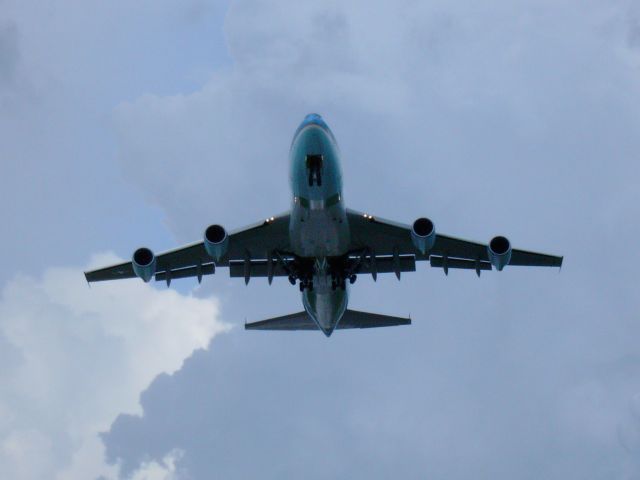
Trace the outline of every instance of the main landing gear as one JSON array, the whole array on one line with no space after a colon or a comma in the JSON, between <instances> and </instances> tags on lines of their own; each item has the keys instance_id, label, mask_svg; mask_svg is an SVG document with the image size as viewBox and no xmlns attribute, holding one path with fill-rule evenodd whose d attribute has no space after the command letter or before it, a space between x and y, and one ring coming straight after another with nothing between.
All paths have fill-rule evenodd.
<instances>
[{"instance_id":1,"label":"main landing gear","mask_svg":"<svg viewBox=\"0 0 640 480\"><path fill-rule=\"evenodd\" d=\"M302 292L306 289L310 291L314 290L313 289L313 281L311 280L301 280L299 284L300 293L301 292Z\"/></svg>"},{"instance_id":2,"label":"main landing gear","mask_svg":"<svg viewBox=\"0 0 640 480\"><path fill-rule=\"evenodd\" d=\"M309 279L303 279L301 278L299 284L299 288L301 293L302 292L306 289L310 291L314 290L313 289L313 281ZM291 285L295 285L297 280L297 277L293 275L289 275L288 279Z\"/></svg>"},{"instance_id":3,"label":"main landing gear","mask_svg":"<svg viewBox=\"0 0 640 480\"><path fill-rule=\"evenodd\" d=\"M332 291L340 289L345 291L347 282L354 284L357 279L356 271L358 271L359 263L355 263L347 256L319 260L311 258L298 257L285 261L282 257L278 255L278 261L287 273L290 284L295 286L297 282L301 292L308 291L310 292L314 290L314 276L319 283L316 285L323 293L328 284L329 279Z\"/></svg>"}]
</instances>

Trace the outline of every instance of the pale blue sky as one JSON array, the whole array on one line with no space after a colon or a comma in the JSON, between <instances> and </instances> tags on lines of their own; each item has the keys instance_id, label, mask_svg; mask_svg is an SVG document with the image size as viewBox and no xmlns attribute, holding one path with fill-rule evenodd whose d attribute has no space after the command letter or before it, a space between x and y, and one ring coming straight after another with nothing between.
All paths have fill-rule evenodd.
<instances>
[{"instance_id":1,"label":"pale blue sky","mask_svg":"<svg viewBox=\"0 0 640 480\"><path fill-rule=\"evenodd\" d=\"M0 274L0 460L12 478L109 479L301 478L608 478L640 478L640 329L637 293L640 121L640 11L633 1L503 2L285 2L239 1L41 2L0 0L0 170L3 264ZM342 150L347 205L406 223L426 214L443 233L485 241L505 233L516 247L566 255L563 270L509 268L477 278L473 272L443 273L423 265L401 280L360 278L351 292L352 308L413 317L412 327L323 335L243 332L242 322L301 310L299 293L285 281L234 281L223 270L196 289L193 281L175 281L171 290L135 281L86 287L82 269L128 256L142 244L159 251L199 238L207 224L219 222L232 229L289 208L287 149L296 126L311 110L322 114L333 130Z\"/></svg>"}]
</instances>

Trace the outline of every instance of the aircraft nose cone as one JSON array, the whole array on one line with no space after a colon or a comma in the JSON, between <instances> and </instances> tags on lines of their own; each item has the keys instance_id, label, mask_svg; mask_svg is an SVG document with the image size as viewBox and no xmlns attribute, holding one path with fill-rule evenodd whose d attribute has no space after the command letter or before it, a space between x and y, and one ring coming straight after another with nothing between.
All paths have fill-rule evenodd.
<instances>
[{"instance_id":1,"label":"aircraft nose cone","mask_svg":"<svg viewBox=\"0 0 640 480\"><path fill-rule=\"evenodd\" d=\"M297 129L292 142L292 146L301 141L307 141L300 138L309 139L313 142L324 142L324 139L330 139L330 141L335 143L335 140L328 126L321 116L315 113L311 113L306 116Z\"/></svg>"},{"instance_id":2,"label":"aircraft nose cone","mask_svg":"<svg viewBox=\"0 0 640 480\"><path fill-rule=\"evenodd\" d=\"M315 113L311 113L306 116L303 121L301 125L301 127L309 125L316 125L326 129L328 128L327 125L323 119L320 115Z\"/></svg>"},{"instance_id":3,"label":"aircraft nose cone","mask_svg":"<svg viewBox=\"0 0 640 480\"><path fill-rule=\"evenodd\" d=\"M313 113L311 113L307 115L304 120L305 123L310 123L321 122L323 121L321 116L319 114Z\"/></svg>"}]
</instances>

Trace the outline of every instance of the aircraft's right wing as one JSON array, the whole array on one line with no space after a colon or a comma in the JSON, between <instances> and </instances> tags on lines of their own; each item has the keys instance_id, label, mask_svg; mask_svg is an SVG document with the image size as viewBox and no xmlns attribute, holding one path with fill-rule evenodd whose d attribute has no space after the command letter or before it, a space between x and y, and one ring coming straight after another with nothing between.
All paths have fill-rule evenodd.
<instances>
[{"instance_id":1,"label":"aircraft's right wing","mask_svg":"<svg viewBox=\"0 0 640 480\"><path fill-rule=\"evenodd\" d=\"M216 266L229 266L231 262L255 258L262 259L267 258L269 252L289 250L289 212L282 214L229 233L228 253L214 264L213 260L205 250L203 241L197 242L172 250L163 253L156 256L156 280L170 280L175 278L196 277L214 273ZM95 270L84 273L88 282L132 278L136 276L133 270L132 262L130 261Z\"/></svg>"},{"instance_id":2,"label":"aircraft's right wing","mask_svg":"<svg viewBox=\"0 0 640 480\"><path fill-rule=\"evenodd\" d=\"M415 248L411 239L411 227L406 225L348 209L347 214L351 231L352 240L351 251L363 250L389 261L395 256L412 256L416 261L429 259L431 266L447 268L461 268L481 270L492 270L489 261L487 245L442 234L436 234L435 244L425 256ZM515 249L513 248L509 265L532 266L550 266L561 267L563 257Z\"/></svg>"}]
</instances>

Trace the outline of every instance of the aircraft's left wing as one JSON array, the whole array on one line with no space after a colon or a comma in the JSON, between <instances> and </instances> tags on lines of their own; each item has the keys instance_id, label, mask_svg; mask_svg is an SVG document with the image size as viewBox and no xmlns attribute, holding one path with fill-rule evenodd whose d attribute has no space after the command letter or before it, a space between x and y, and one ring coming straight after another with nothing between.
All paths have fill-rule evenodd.
<instances>
[{"instance_id":1,"label":"aircraft's left wing","mask_svg":"<svg viewBox=\"0 0 640 480\"><path fill-rule=\"evenodd\" d=\"M431 266L446 268L460 268L480 270L491 270L491 265L489 261L487 245L442 234L436 234L436 240L431 250L424 255L414 247L411 237L411 226L391 221L353 210L348 209L347 213L352 237L351 251L367 251L367 256L372 255L377 258L390 259L394 257L412 256L417 260L429 260ZM561 267L563 257L527 251L513 248L509 265L532 266L552 266Z\"/></svg>"},{"instance_id":2,"label":"aircraft's left wing","mask_svg":"<svg viewBox=\"0 0 640 480\"><path fill-rule=\"evenodd\" d=\"M197 242L156 255L156 280L164 280L169 281L174 278L195 277L214 273L216 266L229 266L230 262L267 258L269 252L289 250L289 212L288 212L229 233L228 253L214 264L213 260L206 252L203 241ZM88 282L132 278L136 276L133 270L132 262L130 261L95 270L84 273Z\"/></svg>"}]
</instances>

